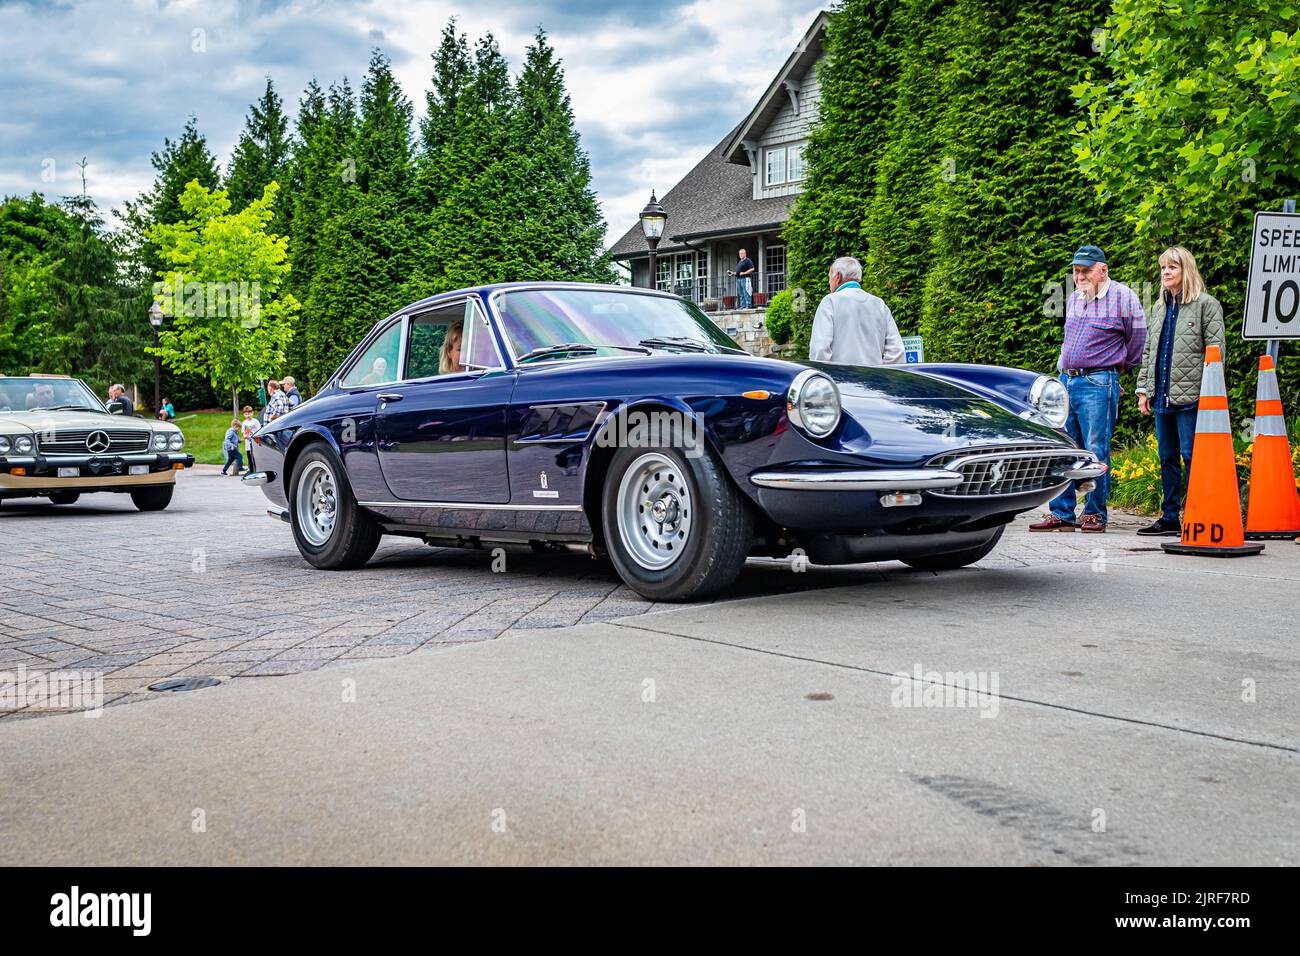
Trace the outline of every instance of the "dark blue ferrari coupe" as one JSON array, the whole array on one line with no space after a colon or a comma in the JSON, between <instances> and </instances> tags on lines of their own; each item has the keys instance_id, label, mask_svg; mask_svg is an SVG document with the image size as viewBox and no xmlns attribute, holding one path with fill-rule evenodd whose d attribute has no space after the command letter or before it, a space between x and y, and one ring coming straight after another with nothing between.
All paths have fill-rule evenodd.
<instances>
[{"instance_id":1,"label":"dark blue ferrari coupe","mask_svg":"<svg viewBox=\"0 0 1300 956\"><path fill-rule=\"evenodd\" d=\"M1008 521L1058 494L1069 481L1099 478L1107 468L1060 432L1069 408L1061 382L1032 372L988 366L928 364L869 368L757 358L746 354L691 302L649 289L536 281L474 288L423 299L378 322L316 396L257 432L250 483L262 486L308 563L323 569L357 568L371 558L383 534L417 537L435 546L573 548L610 559L624 581L647 599L682 602L712 594L736 579L748 556L795 557L823 565L897 559L917 568L942 571L974 563L994 549Z\"/></svg>"}]
</instances>

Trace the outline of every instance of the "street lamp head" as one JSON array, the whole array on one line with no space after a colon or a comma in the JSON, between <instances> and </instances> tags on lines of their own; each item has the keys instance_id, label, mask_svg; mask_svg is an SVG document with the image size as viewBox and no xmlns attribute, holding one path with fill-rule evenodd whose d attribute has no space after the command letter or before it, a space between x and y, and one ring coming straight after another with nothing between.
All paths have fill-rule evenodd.
<instances>
[{"instance_id":1,"label":"street lamp head","mask_svg":"<svg viewBox=\"0 0 1300 956\"><path fill-rule=\"evenodd\" d=\"M666 222L666 212L662 206L657 200L653 191L649 202L640 214L640 220L644 236L652 246L658 242L663 234Z\"/></svg>"},{"instance_id":2,"label":"street lamp head","mask_svg":"<svg viewBox=\"0 0 1300 956\"><path fill-rule=\"evenodd\" d=\"M149 319L152 325L156 328L160 327L163 323L164 317L163 311L158 303L154 301L151 305L148 311Z\"/></svg>"}]
</instances>

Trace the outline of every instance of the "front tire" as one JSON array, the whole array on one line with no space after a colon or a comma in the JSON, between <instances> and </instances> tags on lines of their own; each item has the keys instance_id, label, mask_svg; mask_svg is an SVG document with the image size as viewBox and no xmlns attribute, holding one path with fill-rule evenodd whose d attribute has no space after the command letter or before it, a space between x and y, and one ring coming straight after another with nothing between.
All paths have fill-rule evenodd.
<instances>
[{"instance_id":1,"label":"front tire","mask_svg":"<svg viewBox=\"0 0 1300 956\"><path fill-rule=\"evenodd\" d=\"M67 505L75 503L81 496L79 492L60 492L49 495L49 502L54 505Z\"/></svg>"},{"instance_id":2,"label":"front tire","mask_svg":"<svg viewBox=\"0 0 1300 956\"><path fill-rule=\"evenodd\" d=\"M931 556L904 558L902 563L919 570L938 572L939 571L955 570L977 562L992 552L999 542L1006 526L999 526L993 535L986 543L972 548Z\"/></svg>"},{"instance_id":3,"label":"front tire","mask_svg":"<svg viewBox=\"0 0 1300 956\"><path fill-rule=\"evenodd\" d=\"M711 452L705 449L700 457L687 457L678 447L619 448L610 464L603 493L602 514L608 554L621 578L636 592L649 600L679 602L700 599L727 587L739 575L751 546L753 530L752 514L742 496Z\"/></svg>"},{"instance_id":4,"label":"front tire","mask_svg":"<svg viewBox=\"0 0 1300 956\"><path fill-rule=\"evenodd\" d=\"M352 493L342 464L332 449L318 443L304 451L295 464L289 490L289 513L295 542L303 558L314 567L327 570L353 569L364 565L377 549L382 533L377 523L361 509Z\"/></svg>"},{"instance_id":5,"label":"front tire","mask_svg":"<svg viewBox=\"0 0 1300 956\"><path fill-rule=\"evenodd\" d=\"M130 492L131 498L137 509L143 512L164 510L171 502L175 486L169 485L134 490Z\"/></svg>"}]
</instances>

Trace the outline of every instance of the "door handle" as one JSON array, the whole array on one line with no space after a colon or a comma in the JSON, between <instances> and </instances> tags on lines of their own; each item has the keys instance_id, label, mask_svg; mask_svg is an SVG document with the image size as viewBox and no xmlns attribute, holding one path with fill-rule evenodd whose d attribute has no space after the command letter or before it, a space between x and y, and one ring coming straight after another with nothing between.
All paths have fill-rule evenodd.
<instances>
[{"instance_id":1,"label":"door handle","mask_svg":"<svg viewBox=\"0 0 1300 956\"><path fill-rule=\"evenodd\" d=\"M396 402L400 401L405 397L399 393L381 393L377 395L379 402Z\"/></svg>"}]
</instances>

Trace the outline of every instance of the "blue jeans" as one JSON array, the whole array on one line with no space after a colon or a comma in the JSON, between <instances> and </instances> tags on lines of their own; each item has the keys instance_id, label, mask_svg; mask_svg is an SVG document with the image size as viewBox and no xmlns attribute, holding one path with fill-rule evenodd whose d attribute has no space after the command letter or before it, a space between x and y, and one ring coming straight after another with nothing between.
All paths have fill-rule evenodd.
<instances>
[{"instance_id":1,"label":"blue jeans","mask_svg":"<svg viewBox=\"0 0 1300 956\"><path fill-rule=\"evenodd\" d=\"M737 278L738 309L747 309L752 307L752 278L747 276Z\"/></svg>"},{"instance_id":2,"label":"blue jeans","mask_svg":"<svg viewBox=\"0 0 1300 956\"><path fill-rule=\"evenodd\" d=\"M1112 438L1118 414L1120 391L1119 374L1115 369L1086 375L1060 377L1069 394L1070 410L1065 429L1075 443L1091 452L1101 461L1109 465ZM1095 487L1087 496L1084 515L1097 514L1105 524L1108 517L1107 504L1110 486L1110 477L1108 473L1095 480ZM1063 493L1049 503L1052 514L1060 520L1076 521L1077 483L1071 482Z\"/></svg>"},{"instance_id":3,"label":"blue jeans","mask_svg":"<svg viewBox=\"0 0 1300 956\"><path fill-rule=\"evenodd\" d=\"M1164 412L1154 411L1155 428L1161 468L1162 490L1162 520L1170 524L1178 524L1185 486L1189 477L1194 444L1197 408L1193 405L1183 409Z\"/></svg>"},{"instance_id":4,"label":"blue jeans","mask_svg":"<svg viewBox=\"0 0 1300 956\"><path fill-rule=\"evenodd\" d=\"M236 465L236 475L243 470L243 459L239 449L235 448L227 452L227 458L222 470L222 475L227 474L226 470L232 463Z\"/></svg>"}]
</instances>

